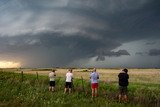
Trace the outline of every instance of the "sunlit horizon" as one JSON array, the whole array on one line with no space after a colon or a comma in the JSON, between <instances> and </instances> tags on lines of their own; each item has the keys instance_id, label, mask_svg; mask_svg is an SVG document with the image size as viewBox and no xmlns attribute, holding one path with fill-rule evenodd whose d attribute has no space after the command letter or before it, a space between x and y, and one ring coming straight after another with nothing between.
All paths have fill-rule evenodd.
<instances>
[{"instance_id":1,"label":"sunlit horizon","mask_svg":"<svg viewBox=\"0 0 160 107\"><path fill-rule=\"evenodd\" d=\"M8 61L0 61L0 68L19 68L21 66L20 62Z\"/></svg>"}]
</instances>

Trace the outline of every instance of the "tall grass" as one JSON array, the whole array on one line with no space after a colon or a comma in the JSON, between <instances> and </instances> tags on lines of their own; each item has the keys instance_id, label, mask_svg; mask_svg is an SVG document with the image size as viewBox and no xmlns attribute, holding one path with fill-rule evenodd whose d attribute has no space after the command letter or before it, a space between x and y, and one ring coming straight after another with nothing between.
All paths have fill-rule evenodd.
<instances>
[{"instance_id":1,"label":"tall grass","mask_svg":"<svg viewBox=\"0 0 160 107\"><path fill-rule=\"evenodd\" d=\"M158 84L152 84L130 83L129 88L128 86L129 92L129 103L118 103L117 94L118 96L118 88L117 83L110 83L100 82L99 93L99 97L94 99L91 98L91 94L90 85L89 81L84 80L83 83L81 79L75 79L74 82L74 88L72 93L70 94L65 94L63 93L64 89L65 79L63 78L57 77L56 80L56 92L49 92L48 89L48 77L46 76L39 76L37 79L36 75L26 74L24 74L23 78L23 82L21 74L14 73L10 72L0 72L0 106L24 107L47 107L60 106L64 107L68 106L75 107L87 107L85 106L94 107L147 107L152 106L158 107L160 106L159 101L160 103L160 89L159 91L160 85Z\"/></svg>"}]
</instances>

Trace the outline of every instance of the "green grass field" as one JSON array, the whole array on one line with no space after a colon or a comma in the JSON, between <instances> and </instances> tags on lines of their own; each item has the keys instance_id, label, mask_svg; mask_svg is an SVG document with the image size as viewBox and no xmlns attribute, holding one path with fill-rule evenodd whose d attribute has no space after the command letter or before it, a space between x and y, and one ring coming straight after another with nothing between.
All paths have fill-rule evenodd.
<instances>
[{"instance_id":1,"label":"green grass field","mask_svg":"<svg viewBox=\"0 0 160 107\"><path fill-rule=\"evenodd\" d=\"M99 92L99 96L96 98L92 99L91 96L91 92L89 80L83 80L79 78L75 79L74 80L74 88L72 93L70 94L63 94L64 90L65 78L61 77L57 77L56 80L56 92L49 92L48 89L48 77L45 75L40 75L38 76L34 74L25 74L10 72L1 71L0 74L0 107L51 107L55 106L68 107L68 106L73 107L88 107L86 106L93 107L140 107L159 107L160 105L160 84L152 82L147 83L143 82L130 82L129 87L128 85L129 95L129 102L127 103L119 103L117 98L118 92L118 83L116 82L107 82L101 81L100 83Z\"/></svg>"}]
</instances>

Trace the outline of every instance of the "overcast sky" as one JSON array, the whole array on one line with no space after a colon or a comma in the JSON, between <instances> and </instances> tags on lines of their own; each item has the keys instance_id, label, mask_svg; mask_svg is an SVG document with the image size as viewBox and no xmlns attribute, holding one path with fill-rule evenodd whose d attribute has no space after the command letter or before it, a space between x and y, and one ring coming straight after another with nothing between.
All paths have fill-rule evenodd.
<instances>
[{"instance_id":1,"label":"overcast sky","mask_svg":"<svg viewBox=\"0 0 160 107\"><path fill-rule=\"evenodd\" d=\"M0 0L0 61L11 61L20 62L23 67L93 67L120 68L124 67L141 68L160 68L160 0Z\"/></svg>"}]
</instances>

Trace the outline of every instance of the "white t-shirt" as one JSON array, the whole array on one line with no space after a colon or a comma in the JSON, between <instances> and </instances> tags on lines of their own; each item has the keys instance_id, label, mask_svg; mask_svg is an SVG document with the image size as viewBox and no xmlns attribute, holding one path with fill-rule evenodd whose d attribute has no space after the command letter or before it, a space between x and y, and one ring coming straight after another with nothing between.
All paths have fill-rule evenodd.
<instances>
[{"instance_id":1,"label":"white t-shirt","mask_svg":"<svg viewBox=\"0 0 160 107\"><path fill-rule=\"evenodd\" d=\"M99 75L97 72L94 72L90 74L91 79L91 83L98 83Z\"/></svg>"},{"instance_id":2,"label":"white t-shirt","mask_svg":"<svg viewBox=\"0 0 160 107\"><path fill-rule=\"evenodd\" d=\"M72 82L73 76L73 74L69 72L66 74L66 82Z\"/></svg>"},{"instance_id":3,"label":"white t-shirt","mask_svg":"<svg viewBox=\"0 0 160 107\"><path fill-rule=\"evenodd\" d=\"M50 81L55 81L55 72L51 72L50 71L49 76Z\"/></svg>"}]
</instances>

